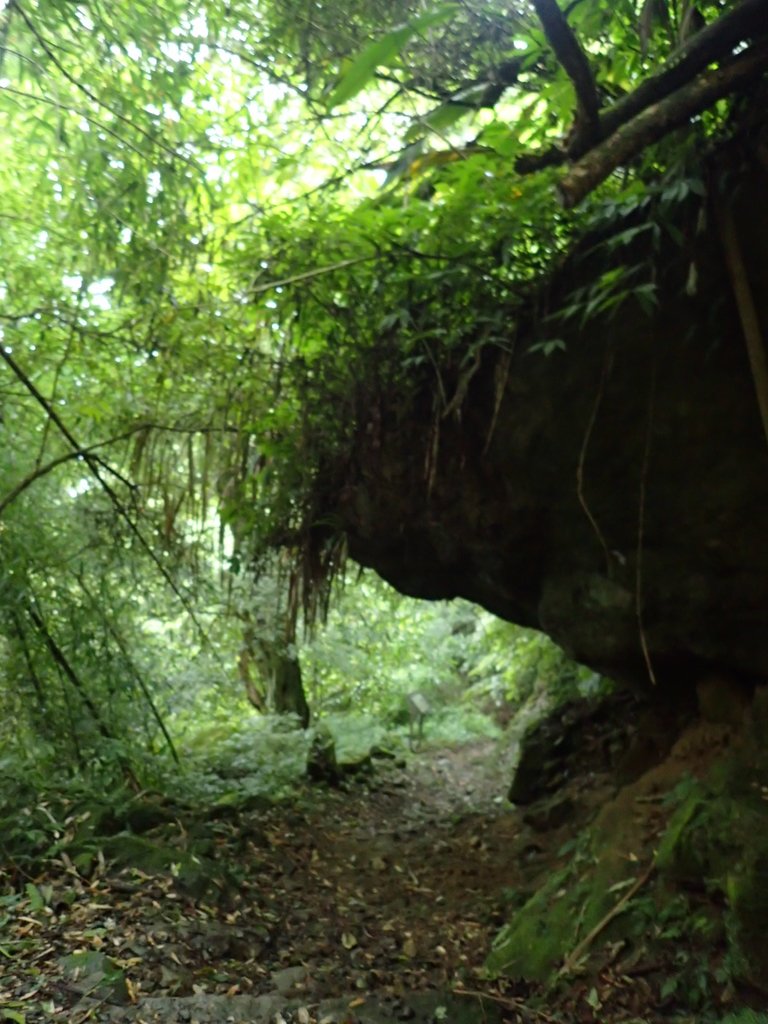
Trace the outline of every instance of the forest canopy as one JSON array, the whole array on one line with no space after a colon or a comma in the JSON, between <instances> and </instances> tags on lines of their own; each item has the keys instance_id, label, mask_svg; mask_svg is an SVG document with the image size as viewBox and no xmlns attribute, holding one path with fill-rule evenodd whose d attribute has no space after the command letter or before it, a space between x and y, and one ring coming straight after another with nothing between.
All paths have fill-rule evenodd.
<instances>
[{"instance_id":1,"label":"forest canopy","mask_svg":"<svg viewBox=\"0 0 768 1024\"><path fill-rule=\"evenodd\" d=\"M307 584L330 577L343 564L343 538L324 517L324 495L339 486L365 388L384 375L392 387L407 388L413 374L452 363L468 378L483 347L509 347L520 311L577 239L619 224L623 241L664 224L666 211L709 188L701 173L703 155L738 132L768 69L765 1L651 0L422 3L409 0L118 3L8 0L0 13L0 107L2 156L0 298L2 426L0 537L5 567L0 612L5 669L42 718L60 715L56 687L70 688L94 735L110 732L102 707L118 699L122 679L144 688L144 666L163 646L163 624L183 617L195 643L217 660L211 608L227 606L247 625L267 600L249 575L252 564L268 565L273 612L284 646L294 644L299 609L311 618L328 594ZM633 298L652 307L655 281L618 270L596 281L572 315L586 318ZM533 347L542 359L563 343L545 329ZM108 699L88 681L108 673Z\"/></svg>"}]
</instances>

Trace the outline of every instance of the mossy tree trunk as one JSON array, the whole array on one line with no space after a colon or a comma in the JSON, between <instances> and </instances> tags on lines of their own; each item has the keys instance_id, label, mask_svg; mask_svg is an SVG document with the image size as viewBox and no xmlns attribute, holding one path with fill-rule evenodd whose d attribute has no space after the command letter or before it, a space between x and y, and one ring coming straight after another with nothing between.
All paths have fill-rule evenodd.
<instances>
[{"instance_id":1,"label":"mossy tree trunk","mask_svg":"<svg viewBox=\"0 0 768 1024\"><path fill-rule=\"evenodd\" d=\"M249 673L246 691L251 701L259 710L280 714L295 714L304 729L309 725L310 709L304 692L301 668L294 646L278 640L270 640L254 637L249 648L250 661L257 669L261 685L257 687ZM251 691L258 699L258 703L251 695Z\"/></svg>"},{"instance_id":2,"label":"mossy tree trunk","mask_svg":"<svg viewBox=\"0 0 768 1024\"><path fill-rule=\"evenodd\" d=\"M300 664L296 656L284 651L272 651L270 659L267 694L267 701L269 709L274 712L284 714L295 714L299 719L303 728L309 726L310 712L304 691Z\"/></svg>"}]
</instances>

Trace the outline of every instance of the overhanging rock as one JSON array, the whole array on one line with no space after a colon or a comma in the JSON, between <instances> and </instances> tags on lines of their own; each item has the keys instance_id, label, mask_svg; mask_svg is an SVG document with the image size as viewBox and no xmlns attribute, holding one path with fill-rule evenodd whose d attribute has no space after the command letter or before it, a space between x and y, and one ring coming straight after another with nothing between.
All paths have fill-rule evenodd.
<instances>
[{"instance_id":1,"label":"overhanging rock","mask_svg":"<svg viewBox=\"0 0 768 1024\"><path fill-rule=\"evenodd\" d=\"M350 554L408 594L428 598L467 597L509 620L543 629L576 658L620 679L649 680L649 662L659 683L684 683L712 665L757 675L768 673L768 455L743 336L714 217L681 205L675 232L654 247L650 230L602 262L603 247L566 263L550 285L549 309L556 309L613 261L642 262L657 286L658 305L650 312L631 298L611 318L533 326L510 334L509 352L488 346L456 409L445 414L431 369L411 394L382 386L376 396L366 393L353 455L334 515L348 535ZM755 168L742 172L732 210L762 324L768 326L768 173ZM547 356L529 351L531 342L549 335L564 339L567 348ZM450 369L441 381L450 398Z\"/></svg>"}]
</instances>

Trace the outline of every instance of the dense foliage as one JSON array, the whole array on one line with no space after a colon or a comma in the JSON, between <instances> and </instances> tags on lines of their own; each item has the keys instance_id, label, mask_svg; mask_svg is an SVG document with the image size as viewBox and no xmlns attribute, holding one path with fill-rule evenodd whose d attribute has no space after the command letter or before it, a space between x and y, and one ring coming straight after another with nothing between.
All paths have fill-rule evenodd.
<instances>
[{"instance_id":1,"label":"dense foliage","mask_svg":"<svg viewBox=\"0 0 768 1024\"><path fill-rule=\"evenodd\" d=\"M22 723L69 764L84 766L104 757L129 774L138 732L151 748L174 748L163 722L183 704L232 676L233 657L255 621L274 658L295 659L299 610L311 617L327 595L303 584L330 577L344 565L343 540L322 517L324 495L339 485L360 408L380 386L406 387L414 372L434 373L438 394L447 362L470 375L480 347L513 345L516 319L575 237L640 209L644 218L630 232L648 229L668 206L705 190L696 170L702 150L738 129L738 107L766 67L760 3L666 2L571 3L563 12L552 1L298 3L102 3L8 0L0 14L2 189L0 202L3 449L0 458L3 576L0 607L6 722ZM328 702L348 669L383 702L384 683L411 673L408 624L394 616L395 643L371 637L364 672L344 646L308 652L309 689ZM652 303L654 280L619 266L576 299L571 316L619 307L628 295ZM543 318L535 346L547 354L558 347L556 324ZM265 568L268 584L251 579L253 561ZM263 555L267 547L287 549L292 557ZM450 615L433 628L451 631ZM376 667L385 644L388 667ZM446 407L461 393L439 396Z\"/></svg>"}]
</instances>

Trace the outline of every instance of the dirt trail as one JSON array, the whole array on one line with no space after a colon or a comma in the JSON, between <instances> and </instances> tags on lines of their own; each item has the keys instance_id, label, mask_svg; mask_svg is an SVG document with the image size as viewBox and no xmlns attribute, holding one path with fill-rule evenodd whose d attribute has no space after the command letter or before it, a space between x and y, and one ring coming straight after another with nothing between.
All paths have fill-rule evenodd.
<instances>
[{"instance_id":1,"label":"dirt trail","mask_svg":"<svg viewBox=\"0 0 768 1024\"><path fill-rule=\"evenodd\" d=\"M510 777L493 742L483 741L459 748L417 754L406 769L378 761L373 774L336 790L314 785L297 804L243 814L230 821L208 821L199 827L228 878L215 892L189 893L165 875L109 870L81 890L72 905L42 922L41 948L33 952L38 979L35 1005L48 1000L47 1015L27 1014L26 1021L110 1022L259 1024L276 1022L372 1024L395 1020L452 1021L534 1020L534 1015L513 1012L516 1001L501 1002L499 990L481 977L481 967L493 935L505 918L504 893L531 884L546 863L546 853L502 798ZM92 985L87 970L63 971L61 957L78 950L108 955L127 981L106 988L97 968ZM11 983L4 993L20 994Z\"/></svg>"},{"instance_id":2,"label":"dirt trail","mask_svg":"<svg viewBox=\"0 0 768 1024\"><path fill-rule=\"evenodd\" d=\"M271 920L269 957L260 960L252 991L266 992L276 981L290 995L307 997L309 1006L344 994L345 1013L332 1019L355 1021L375 1020L383 1008L386 1019L433 1018L435 1010L455 988L491 988L478 979L492 937L504 919L503 896L505 889L522 881L513 851L522 837L520 817L503 800L509 777L494 743L486 741L415 756L407 771L384 765L371 780L342 791L313 789L303 810L270 812L261 822L265 842L258 845L257 857L263 858L257 884L237 899L233 917L240 923ZM479 1002L465 995L461 1020L488 1019L487 1006L478 1018ZM414 1002L413 993L432 993L429 997ZM451 1020L459 1020L459 1009L454 1005Z\"/></svg>"}]
</instances>

